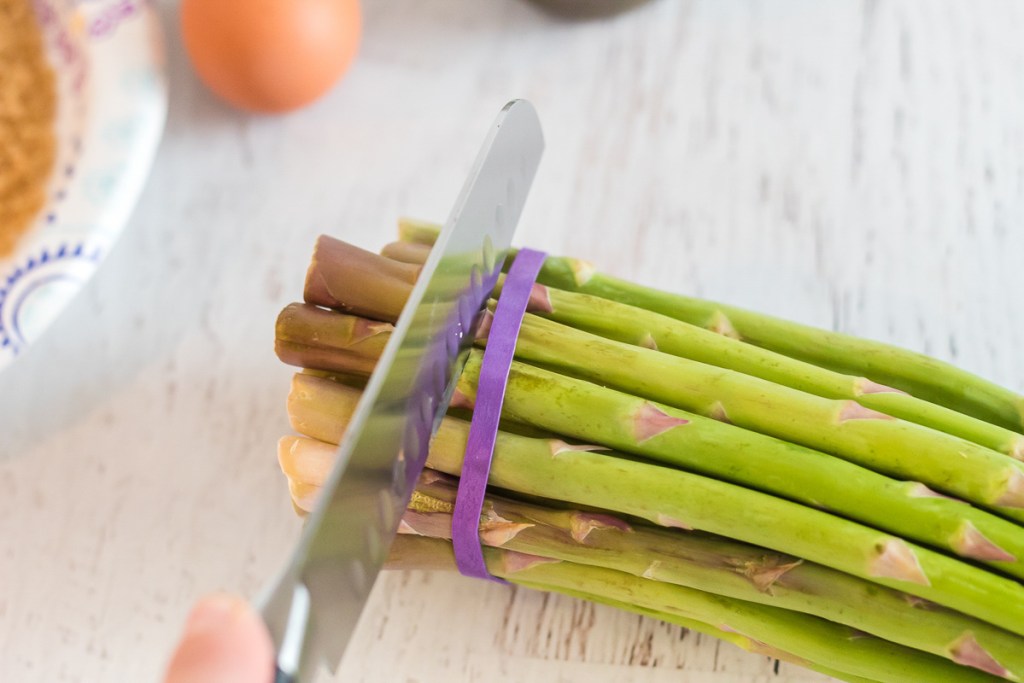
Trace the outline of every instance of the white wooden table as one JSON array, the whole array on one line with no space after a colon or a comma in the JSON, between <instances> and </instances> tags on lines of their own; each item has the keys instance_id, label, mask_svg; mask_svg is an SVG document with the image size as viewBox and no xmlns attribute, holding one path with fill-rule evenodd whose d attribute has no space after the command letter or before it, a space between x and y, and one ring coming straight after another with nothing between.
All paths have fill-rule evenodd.
<instances>
[{"instance_id":1,"label":"white wooden table","mask_svg":"<svg viewBox=\"0 0 1024 683\"><path fill-rule=\"evenodd\" d=\"M547 133L547 153L519 232L521 243L586 257L623 276L922 349L1024 390L1024 317L1020 301L1024 226L1024 10L1011 2L654 2L617 19L578 23L554 20L518 0L366 0L366 39L356 69L326 99L299 114L278 118L247 117L221 106L197 84L183 57L172 6L166 5L172 96L166 139L131 226L100 272L47 336L0 377L0 681L155 681L193 599L221 588L252 595L280 566L299 529L275 461L275 439L288 431L283 404L290 372L272 354L272 324L278 308L298 297L310 246L320 231L375 248L390 240L399 214L443 219L488 125L504 100L521 95L537 104ZM824 679L652 621L580 603L450 576L410 573L383 577L337 681L357 682L546 681L609 683L678 681L739 682Z\"/></svg>"}]
</instances>

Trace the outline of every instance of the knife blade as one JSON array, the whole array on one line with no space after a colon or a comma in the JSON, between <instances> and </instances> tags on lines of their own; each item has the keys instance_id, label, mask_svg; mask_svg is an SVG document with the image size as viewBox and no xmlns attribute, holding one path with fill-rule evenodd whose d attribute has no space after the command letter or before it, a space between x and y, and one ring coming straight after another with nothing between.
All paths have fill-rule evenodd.
<instances>
[{"instance_id":1,"label":"knife blade","mask_svg":"<svg viewBox=\"0 0 1024 683\"><path fill-rule=\"evenodd\" d=\"M515 99L502 109L486 138L451 213L432 250L353 415L339 449L337 460L289 563L258 603L276 647L277 683L307 683L321 665L337 668L386 556L424 462L430 440L446 410L483 309L500 272L543 151L543 138L537 113L529 102Z\"/></svg>"}]
</instances>

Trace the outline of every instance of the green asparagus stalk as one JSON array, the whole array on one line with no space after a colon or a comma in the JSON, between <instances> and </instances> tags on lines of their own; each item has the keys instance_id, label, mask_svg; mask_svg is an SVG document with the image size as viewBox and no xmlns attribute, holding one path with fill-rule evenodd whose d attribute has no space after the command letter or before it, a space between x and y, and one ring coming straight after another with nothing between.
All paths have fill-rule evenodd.
<instances>
[{"instance_id":1,"label":"green asparagus stalk","mask_svg":"<svg viewBox=\"0 0 1024 683\"><path fill-rule=\"evenodd\" d=\"M1024 522L1024 464L976 444L868 409L851 400L832 400L730 370L615 341L530 315L524 321L515 347L517 357L671 405L829 453L893 476L912 479ZM378 256L380 277L374 277L360 268L350 272L344 268L347 244L321 237L309 271L306 298L311 304L353 307L345 293L355 288L351 278L359 276L358 307L372 317L388 320L398 291L386 285L391 279L386 270L406 265ZM321 298L313 285L327 282L332 293L329 299ZM374 257L353 247L353 261L370 260ZM387 292L378 307L374 292Z\"/></svg>"},{"instance_id":2,"label":"green asparagus stalk","mask_svg":"<svg viewBox=\"0 0 1024 683\"><path fill-rule=\"evenodd\" d=\"M655 349L669 354L736 371L826 398L855 400L861 405L898 418L945 432L1024 461L1024 435L921 399L863 378L844 374L743 342L728 336L644 309L591 295L545 287L536 299L544 303L531 309L533 313L566 325L621 342ZM431 248L422 244L400 241L384 246L382 256L406 263L423 264Z\"/></svg>"},{"instance_id":3,"label":"green asparagus stalk","mask_svg":"<svg viewBox=\"0 0 1024 683\"><path fill-rule=\"evenodd\" d=\"M543 324L541 320L527 316L516 347L518 356L680 407L724 419L741 426L839 455L874 469L917 480L991 508L1024 507L1024 467L986 449L898 420L888 420L884 414L862 409L853 401L832 401L735 372L625 344L615 343L556 323ZM346 291L349 274L326 258L344 259L344 247L335 245L334 252L316 255L309 272L318 281L332 282L336 291ZM373 300L361 304L372 315L387 317L387 309L375 309ZM1003 511L1008 515L1024 521L1024 511ZM313 303L332 305L314 295L309 297ZM921 453L931 453L935 458L922 459Z\"/></svg>"},{"instance_id":4,"label":"green asparagus stalk","mask_svg":"<svg viewBox=\"0 0 1024 683\"><path fill-rule=\"evenodd\" d=\"M827 399L744 374L606 339L528 314L521 328L516 350L516 357L735 425L832 454L880 472L917 481L1024 522L1024 464L976 444L866 408L856 402Z\"/></svg>"},{"instance_id":5,"label":"green asparagus stalk","mask_svg":"<svg viewBox=\"0 0 1024 683\"><path fill-rule=\"evenodd\" d=\"M510 581L560 591L583 592L647 609L664 612L705 623L718 624L722 630L731 630L806 660L827 663L829 667L844 674L872 679L966 682L1000 680L982 672L960 666L934 656L861 634L855 630L807 615L709 594L683 587L635 577L621 572L486 547L483 553L491 574ZM401 567L415 567L421 562L435 567L441 560L435 556L420 560L417 555L451 555L450 544L436 539L399 538L393 553Z\"/></svg>"},{"instance_id":6,"label":"green asparagus stalk","mask_svg":"<svg viewBox=\"0 0 1024 683\"><path fill-rule=\"evenodd\" d=\"M742 487L682 471L592 451L560 441L500 433L490 480L495 487L631 515L659 525L698 529L794 555L957 610L1024 636L1024 585L831 514ZM295 430L322 441L337 443L360 392L317 377L297 375L289 410ZM469 424L451 418L444 420L433 442L428 466L453 475L460 471ZM672 422L658 417L648 424L670 427ZM550 399L540 390L533 395L540 404ZM479 363L475 352L469 364Z\"/></svg>"},{"instance_id":7,"label":"green asparagus stalk","mask_svg":"<svg viewBox=\"0 0 1024 683\"><path fill-rule=\"evenodd\" d=\"M668 464L754 488L833 512L904 537L986 563L1007 573L1024 579L1024 530L1013 523L960 502L934 494L921 484L898 481L852 463L827 456L810 449L704 417L653 404L649 401L579 380L514 363L506 391L505 417L594 443L600 443ZM355 347L347 334L333 335L328 327L312 323L300 326L278 325L288 337L322 345L315 356L291 360L307 367L323 361L333 348L341 357L378 346ZM474 393L478 365L471 361L466 367L462 384L463 400ZM525 327L519 350L540 349L559 343L537 338ZM650 422L670 429L638 440L638 429L651 430ZM303 319L306 307L293 305L287 320ZM377 345L383 345L388 331L380 330ZM343 314L316 312L319 316Z\"/></svg>"},{"instance_id":8,"label":"green asparagus stalk","mask_svg":"<svg viewBox=\"0 0 1024 683\"><path fill-rule=\"evenodd\" d=\"M825 398L856 401L860 405L894 417L945 432L1024 461L1024 436L1005 428L921 399L862 378L836 372L656 313L600 297L546 288L550 310L536 309L537 314L566 325L624 343L653 348L668 354L735 371Z\"/></svg>"},{"instance_id":9,"label":"green asparagus stalk","mask_svg":"<svg viewBox=\"0 0 1024 683\"><path fill-rule=\"evenodd\" d=\"M652 311L801 360L845 374L867 377L875 382L899 389L917 397L1018 432L1024 431L1024 397L998 385L949 364L909 350L836 332L831 332L718 303L660 291L597 272L591 264L576 259L548 257L538 279L543 284L565 290L590 294ZM432 244L436 238L439 225L404 220L400 225L400 238L405 241Z\"/></svg>"},{"instance_id":10,"label":"green asparagus stalk","mask_svg":"<svg viewBox=\"0 0 1024 683\"><path fill-rule=\"evenodd\" d=\"M748 433L766 440L754 445L777 440L748 430L759 430L795 441L820 438L831 429L842 432L838 446L833 434L823 440L802 442L881 469L886 455L900 457L906 446L935 446L934 442L919 435L937 433L938 443L947 445L941 463L950 470L938 473L937 479L963 488L944 488L956 492L971 492L971 499L1004 508L1024 508L1024 469L1008 458L975 444L871 411L855 396L816 396L803 392L801 387L781 386L758 375L758 358L766 359L761 365L767 367L772 353L751 354L755 361L738 359L754 366L751 373L743 373L731 368L716 369L697 361L634 346L638 342L658 344L652 336L618 342L614 334L627 334L610 324L605 340L582 331L572 331L568 344L552 348L552 340L565 328L552 321L532 317L527 323L536 334L519 356L571 375L580 376L710 416L736 425L724 424L678 411L646 400L539 369L514 364L512 381L518 380L523 397L531 393L537 405L506 411L506 417L552 432L573 435L586 441L598 441L602 426L616 440L602 439L624 451L647 458L650 444L672 444L672 435L684 432L707 450L702 459L715 459L716 446L730 445L729 434ZM834 568L818 567L824 571L841 570L853 575L849 579L879 591L901 588L917 602L941 614L951 614L941 604L1024 636L1024 587L978 567L946 557L827 512L778 499L755 490L678 470L646 464L622 454L603 455L587 452L595 447L582 444L573 447L557 439L504 434L501 439L521 439L524 454L534 448L535 469L543 476L556 477L558 493L544 493L543 484L534 483L542 490L522 490L526 496L552 497L576 505L610 509L665 526L684 526L708 530L743 541L757 541L773 549L822 563ZM400 259L411 263L390 262L383 279L376 278L380 261L370 254L348 270L347 280L336 281L314 262L310 269L306 292L307 301L389 321L397 315L419 273L417 262L422 251L410 247ZM336 326L323 342L317 337L317 325L292 336L282 335L280 353L303 365L323 366L338 359L332 345L348 349L343 361L325 370L346 375L365 375L389 334L389 327L362 322L360 328L353 322L332 321L328 324ZM693 591L693 587L677 586L662 578L671 576L671 570L645 563L640 569L661 581L642 580L628 574L633 565L598 567L586 566L585 558L598 565L624 548L600 548L600 555L549 544L530 549L528 542L543 543L544 537L534 538L534 530L515 530L510 542L523 544L522 550L546 550L549 555L563 551L565 555L540 564L571 564L585 571L604 571L655 586ZM1007 454L1014 454L1016 435L992 429L906 396L895 400L896 411L927 424L929 420L941 429L995 446ZM1005 643L984 647L974 632L961 626L947 627L943 635L959 638L926 641L931 651L986 671L1016 679L1015 660L1009 669L992 655L992 651L1018 649ZM947 515L940 541L963 555L1018 571L1017 558L982 532L963 514L957 516ZM546 419L537 415L563 411L559 395L546 395L545 381L569 382L559 387L563 390L573 382L587 394L592 386L608 393L596 397L605 401L596 412L587 410L586 400L576 405L580 413L572 417L558 414ZM639 360L640 373L661 371L677 384L688 382L706 387L705 394L673 391L671 381L647 383L611 368L592 368L602 357L608 366ZM968 510L980 514L982 523L1001 522L1012 547L1021 543L1021 530L1010 523L956 502L938 498L922 485L909 482L899 491L903 498L923 495L944 505ZM337 430L336 405L304 417L302 410L305 400L301 395L292 402L296 405L296 426L329 431ZM804 409L795 419L796 425L766 417L749 395L759 382L772 407ZM467 408L472 408L480 352L474 352L460 381L459 401ZM747 614L776 638L785 639L785 627L766 625L770 618L750 616L777 607L730 596L709 595L715 600L730 599L755 609ZM918 430L919 440L906 439L906 434L897 430L835 430L836 424L867 422L894 423ZM315 495L315 486L298 478L292 482L293 497L301 505L307 505ZM553 313L552 290L540 287L535 292L535 310ZM862 652L851 660L855 676L872 670L871 654ZM444 463L458 470L466 443L466 430L456 430L453 444L458 463ZM752 463L738 463L739 480L760 468L773 467L769 458ZM859 388L848 381L857 379L811 372L810 382L846 381L844 390ZM421 516L407 519L408 526L447 519L444 512L420 512ZM512 524L529 524L530 529L565 532L555 523L516 521L513 515ZM590 355L571 359L572 342L582 341L593 345ZM599 586L597 593L613 600L599 574L590 576L587 591ZM890 394L889 398L904 395L864 381L869 394ZM317 259L330 262L339 258L328 243L326 250L317 249ZM796 492L811 504L830 509L828 500ZM623 410L627 405L616 402L616 396L641 401L636 410ZM695 336L701 349L715 341L713 334L701 333ZM960 469L949 457L962 454L968 450L968 466ZM718 477L730 478L729 465L715 465L711 468ZM843 462L803 448L800 452L813 455L816 461ZM307 382L332 385L345 389L326 378L306 377ZM982 623L983 628L1013 641L1018 638ZM897 464L897 472L920 463L912 458ZM666 462L678 464L680 458L652 450ZM966 474L975 477L966 482L952 481L949 471L955 476ZM1003 511L1007 516L1024 518L1024 512L1011 509ZM936 658L940 665L956 669L961 681L965 671ZM301 321L309 307L291 309ZM731 341L723 347L742 351L744 345ZM952 442L966 447L955 454L947 448ZM1001 481L996 465L1010 467ZM581 303L586 297L556 292L554 298L578 296ZM832 402L837 410L830 415L822 407ZM583 422L571 427L558 424L560 420ZM582 485L565 480L582 474ZM782 372L782 378L793 382L794 372ZM789 371L801 370L803 365L790 362ZM312 308L316 316L335 315ZM540 554L535 551L530 562L540 562ZM924 515L909 524L922 526ZM971 621L969 616L953 614L954 618ZM718 381L721 386L708 389L706 384ZM882 445L882 453L873 453L873 446ZM717 435L712 425L727 429ZM575 327L586 328L588 323L577 321ZM305 398L315 397L316 390L306 392ZM612 506L616 498L623 499L618 508ZM947 524L954 519L960 523L955 528ZM824 472L811 472L810 481ZM785 446L801 449L799 445L785 442ZM683 462L701 459L683 456ZM659 488L656 471L664 481ZM612 426L588 424L602 421ZM899 512L900 501L891 501ZM503 547L502 558L511 556ZM909 506L923 513L926 508ZM760 368L762 375L774 372ZM861 493L871 489L857 486ZM792 615L791 611L781 610L783 615ZM559 587L573 591L572 585ZM943 486L928 478L939 489ZM443 439L439 434L434 446ZM285 326L289 332L297 326ZM579 427L583 434L571 430Z\"/></svg>"},{"instance_id":11,"label":"green asparagus stalk","mask_svg":"<svg viewBox=\"0 0 1024 683\"><path fill-rule=\"evenodd\" d=\"M1024 672L1024 639L955 612L934 607L924 613L906 593L879 587L861 579L796 558L720 538L630 525L609 515L569 510L553 510L491 495L487 497L479 531L484 544L524 553L602 567L721 595L806 613L846 625L896 643L924 651L1001 676L1015 678ZM404 532L449 539L456 492L454 481L425 469L403 521ZM304 437L285 437L280 443L279 460L289 480L317 487L325 480L335 456L336 446ZM315 498L316 489L304 493Z\"/></svg>"},{"instance_id":12,"label":"green asparagus stalk","mask_svg":"<svg viewBox=\"0 0 1024 683\"><path fill-rule=\"evenodd\" d=\"M879 683L873 680L849 675L782 651L733 631L728 631L694 619L653 609L649 609L586 592L567 589L555 590L540 584L525 582L515 582L520 586L542 592L556 592L567 596L608 606L679 626L691 631L710 636L732 644L744 650L795 664L850 683ZM396 539L390 550L385 570L398 570L457 571L453 554L443 541L423 537L403 536Z\"/></svg>"}]
</instances>

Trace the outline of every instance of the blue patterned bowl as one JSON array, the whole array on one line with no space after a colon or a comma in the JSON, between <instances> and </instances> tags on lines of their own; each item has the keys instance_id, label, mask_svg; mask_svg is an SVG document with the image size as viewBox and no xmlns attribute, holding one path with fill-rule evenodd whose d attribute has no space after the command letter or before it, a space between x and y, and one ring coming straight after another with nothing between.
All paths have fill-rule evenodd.
<instances>
[{"instance_id":1,"label":"blue patterned bowl","mask_svg":"<svg viewBox=\"0 0 1024 683\"><path fill-rule=\"evenodd\" d=\"M56 164L50 182L47 204L11 256L0 259L0 369L8 364L55 319L95 270L120 233L137 198L153 158L164 123L168 100L162 39L155 10L144 0L33 0L57 80L58 106L56 131L58 144Z\"/></svg>"}]
</instances>

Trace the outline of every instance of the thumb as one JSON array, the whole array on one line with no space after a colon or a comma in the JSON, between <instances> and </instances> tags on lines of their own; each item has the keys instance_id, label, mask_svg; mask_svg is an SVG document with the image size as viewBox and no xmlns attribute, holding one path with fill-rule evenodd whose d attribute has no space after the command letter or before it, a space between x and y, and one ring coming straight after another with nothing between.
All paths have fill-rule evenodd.
<instances>
[{"instance_id":1,"label":"thumb","mask_svg":"<svg viewBox=\"0 0 1024 683\"><path fill-rule=\"evenodd\" d=\"M201 600L193 609L186 621L184 633L168 666L164 683L270 683L273 678L273 648L270 637L260 616L242 599L227 595L216 595Z\"/></svg>"}]
</instances>

